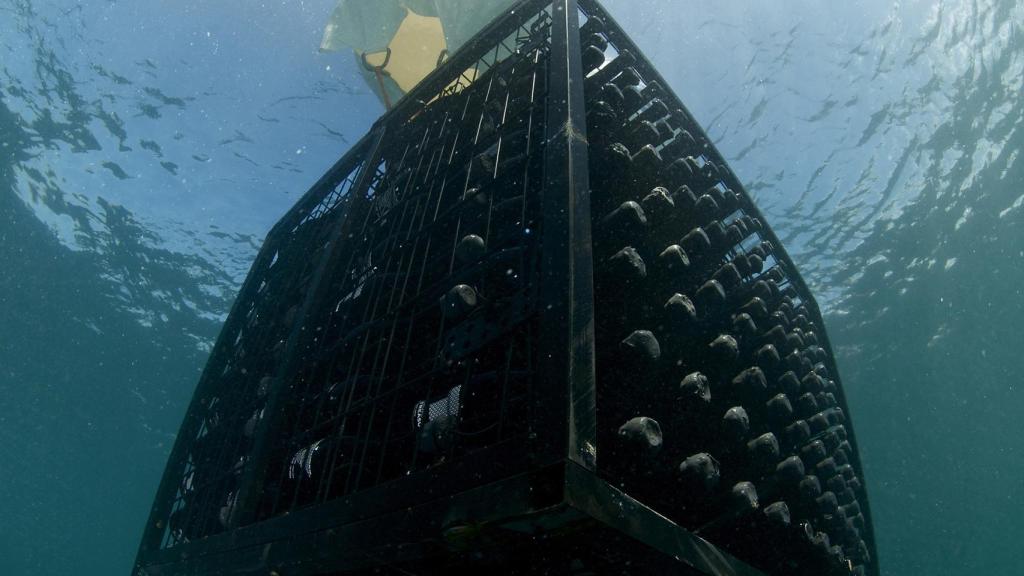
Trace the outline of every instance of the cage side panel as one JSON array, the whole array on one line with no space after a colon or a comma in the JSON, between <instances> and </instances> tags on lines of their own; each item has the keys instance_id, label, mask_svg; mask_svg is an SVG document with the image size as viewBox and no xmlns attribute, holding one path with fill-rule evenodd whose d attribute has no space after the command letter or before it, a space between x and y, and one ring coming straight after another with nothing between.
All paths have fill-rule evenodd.
<instances>
[{"instance_id":1,"label":"cage side panel","mask_svg":"<svg viewBox=\"0 0 1024 576\"><path fill-rule=\"evenodd\" d=\"M344 217L349 193L360 172L365 151L365 142L357 146L307 196L315 199L307 208L291 211L297 218L291 227L276 227L267 238L220 335L185 418L162 481L140 550L140 557L150 551L173 546L227 530L235 513L241 474L251 454L252 443L265 411L265 401L281 368L287 343L294 338L298 313L307 296L315 267L328 239L323 230Z\"/></svg>"},{"instance_id":2,"label":"cage side panel","mask_svg":"<svg viewBox=\"0 0 1024 576\"><path fill-rule=\"evenodd\" d=\"M298 318L283 353L284 358L277 378L268 391L263 415L254 431L254 442L240 482L236 512L229 521L229 528L251 523L256 515L255 504L262 496L265 486L264 481L269 452L277 441L276 434L283 409L291 402L294 389L291 383L292 376L301 366L304 359L300 353L309 338L309 324L315 317L325 300L330 298L325 280L337 255L349 246L353 233L360 225L359 216L370 202L375 191L373 167L379 160L387 134L386 128L375 127L363 166L345 200L346 213L344 218L328 218L318 223L326 240L321 247L316 247L315 266L311 267L308 294L297 314ZM314 210L296 226L313 225L321 215L329 213L330 207L321 214Z\"/></svg>"},{"instance_id":3,"label":"cage side panel","mask_svg":"<svg viewBox=\"0 0 1024 576\"><path fill-rule=\"evenodd\" d=\"M182 559L239 550L245 533L277 525L264 521L333 507L356 514L371 515L494 480L527 468L525 444L536 370L537 295L543 222L541 207L546 139L551 15L548 1L528 0L491 25L374 127L374 131L325 175L272 230L222 335L180 436L179 463L170 465L139 560L139 569L163 562L170 574ZM263 538L288 539L290 534L270 531Z\"/></svg>"},{"instance_id":4,"label":"cage side panel","mask_svg":"<svg viewBox=\"0 0 1024 576\"><path fill-rule=\"evenodd\" d=\"M161 547L166 531L167 522L189 454L189 444L203 423L203 407L200 399L206 396L206 389L215 386L212 374L223 367L231 348L229 335L240 332L243 314L238 312L246 302L251 301L259 283L256 271L265 269L273 255L271 250L265 246L257 256L220 333L180 427L153 503L140 546L140 555Z\"/></svg>"},{"instance_id":5,"label":"cage side panel","mask_svg":"<svg viewBox=\"0 0 1024 576\"><path fill-rule=\"evenodd\" d=\"M591 154L594 217L596 336L598 355L599 471L627 487L627 492L743 557L781 573L877 573L862 472L837 371L817 305L792 262L745 190L702 130L638 50L595 1L580 0L587 22L581 27Z\"/></svg>"},{"instance_id":6,"label":"cage side panel","mask_svg":"<svg viewBox=\"0 0 1024 576\"><path fill-rule=\"evenodd\" d=\"M349 216L355 225L331 260L322 282L324 298L313 304L292 372L282 384L287 391L272 438L255 518L264 520L345 498L352 502L371 497L366 491L390 482L423 480L424 489L437 496L451 487L428 486L423 475L479 451L525 440L530 413L528 403L536 373L537 279L544 224L539 197L543 182L550 20L549 10L523 14L513 30L474 48L478 56L466 69L452 70L439 93L417 109L403 108L385 118L387 133L369 173L368 200ZM514 449L491 450L493 459L512 459Z\"/></svg>"}]
</instances>

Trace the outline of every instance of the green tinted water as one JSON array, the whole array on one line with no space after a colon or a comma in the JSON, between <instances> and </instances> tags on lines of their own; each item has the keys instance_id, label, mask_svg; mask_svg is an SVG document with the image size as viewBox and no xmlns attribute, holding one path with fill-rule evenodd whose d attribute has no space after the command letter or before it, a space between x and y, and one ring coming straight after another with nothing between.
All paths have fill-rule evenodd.
<instances>
[{"instance_id":1,"label":"green tinted water","mask_svg":"<svg viewBox=\"0 0 1024 576\"><path fill-rule=\"evenodd\" d=\"M240 7L235 3L0 0L0 407L0 541L3 574L127 574L160 472L201 367L242 277L271 224L382 112L347 56L317 54L322 26L334 5L330 0ZM708 129L790 249L824 308L840 361L866 468L884 574L1018 574L1024 533L1024 434L1018 421L1024 404L1017 364L1024 278L1024 180L1020 164L1023 8L1011 0L828 3L791 0L763 6L732 0L700 8L680 1L609 0L608 5Z\"/></svg>"}]
</instances>

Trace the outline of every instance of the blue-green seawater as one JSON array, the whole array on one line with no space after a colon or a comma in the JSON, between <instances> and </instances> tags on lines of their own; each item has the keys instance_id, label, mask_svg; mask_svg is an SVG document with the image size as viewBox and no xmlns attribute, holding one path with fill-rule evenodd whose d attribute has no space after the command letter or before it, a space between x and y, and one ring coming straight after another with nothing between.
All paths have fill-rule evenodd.
<instances>
[{"instance_id":1,"label":"blue-green seawater","mask_svg":"<svg viewBox=\"0 0 1024 576\"><path fill-rule=\"evenodd\" d=\"M162 467L213 340L266 231L318 176L358 138L382 111L346 55L316 51L333 0L226 2L222 0L0 0L0 575L127 575ZM702 4L677 0L608 0L608 6L700 120L765 212L818 296L838 355L862 451L885 575L1015 575L1024 567L1024 397L1020 357L1024 336L1024 169L1021 164L1024 64L1024 5L1012 0L863 0L846 2L721 0Z\"/></svg>"}]
</instances>

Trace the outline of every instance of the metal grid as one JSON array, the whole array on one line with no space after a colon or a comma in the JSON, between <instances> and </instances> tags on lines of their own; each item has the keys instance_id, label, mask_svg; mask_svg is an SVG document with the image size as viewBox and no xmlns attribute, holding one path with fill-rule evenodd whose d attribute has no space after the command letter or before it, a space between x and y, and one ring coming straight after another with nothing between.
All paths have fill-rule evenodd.
<instances>
[{"instance_id":1,"label":"metal grid","mask_svg":"<svg viewBox=\"0 0 1024 576\"><path fill-rule=\"evenodd\" d=\"M734 378L745 366L756 366L772 379L782 372L821 383L819 390L801 380L791 400L803 418L828 415L828 422L799 444L788 446L782 427L761 416L760 404L750 407L752 436L772 432L782 439L782 457L797 453L812 465L800 447L818 441L848 441L843 455L853 466L851 475L863 476L838 374L819 309L783 246L706 134L626 36L596 2L580 0L586 23L580 28L588 112L595 229L601 227L605 234L595 234L595 292L597 333L599 444L615 455L604 460L601 471L618 479L637 476L637 459L626 465L615 453L619 425L633 417L658 415L670 456L660 455L676 465L690 454L706 451L723 454L722 489L740 480L757 480L764 499L789 497L783 488L745 461L724 437L720 423L721 413L740 402L765 402L726 391L727 404L712 398L709 410L687 408L676 387L688 372L703 373L710 379L711 398L736 385ZM649 461L647 473L630 490L678 521L713 534L725 520L692 512L700 503L680 512L681 498L665 489L667 483L679 482L677 475L653 472L655 464ZM636 329L652 329L661 340L662 360L648 371L634 371L627 376L631 382L650 380L642 394L622 390L622 339ZM830 532L850 563L877 570L854 532L839 528L846 516L816 516L815 529ZM640 294L612 260L614 252L630 241L637 247L636 257L648 260ZM674 323L660 306L676 293L696 305L692 322ZM851 508L866 517L858 530L869 543L873 541L867 500L860 492L847 494ZM739 342L738 359L722 360L710 344L719 335ZM636 201L635 210L648 213L631 220L613 212L626 201ZM707 494L709 501L728 502L725 495ZM817 515L796 505L794 513ZM802 415L804 401L815 408ZM679 252L661 252L672 245ZM642 305L641 298L657 300Z\"/></svg>"},{"instance_id":2,"label":"metal grid","mask_svg":"<svg viewBox=\"0 0 1024 576\"><path fill-rule=\"evenodd\" d=\"M324 251L329 230L343 219L345 202L359 176L362 165L358 148L346 166L339 166L324 185L327 195L307 209L298 208L268 238L269 250L264 250L255 264L236 303L201 382L170 465L178 461L181 469L159 546L166 548L224 531L234 523L242 472L249 460L253 442L265 414L266 400L282 366L288 343L301 319L302 304L310 289L316 262Z\"/></svg>"},{"instance_id":3,"label":"metal grid","mask_svg":"<svg viewBox=\"0 0 1024 576\"><path fill-rule=\"evenodd\" d=\"M617 110L616 126L591 129L592 146L599 147L615 143L625 143L630 171L613 177L603 173L596 179L593 216L597 222L620 202L641 199L658 186L679 200L678 189L684 187L698 199L706 195L715 201L713 210L703 213L692 205L684 207L690 213L666 224L658 240L677 241L694 227L701 227L710 241L712 254L673 281L672 288L693 294L708 280L720 278L714 274L732 263L740 274L740 283L728 287L736 293L751 294L758 281L766 281L775 295L782 297L787 309L804 316L800 332L816 331L823 335L821 318L813 298L775 235L764 225L761 214L702 129L676 99L627 48L620 48L604 34L604 19L609 17L595 6L588 6L598 15L581 28L584 46L602 48L604 61L587 71L586 84L589 103L599 100L602 86L613 83L626 96ZM620 289L603 300L621 301L625 293ZM759 262L752 266L750 256L756 256ZM594 150L595 157L608 151ZM602 171L599 161L593 170ZM601 124L604 119L590 120Z\"/></svg>"},{"instance_id":4,"label":"metal grid","mask_svg":"<svg viewBox=\"0 0 1024 576\"><path fill-rule=\"evenodd\" d=\"M196 392L168 464L140 550L171 549L318 502L323 502L457 459L459 455L526 436L526 397L534 371L535 309L541 233L540 208L546 128L551 19L547 2L522 2L523 11L493 23L487 31L502 30L499 42L481 35L406 98L322 178L271 231L230 314Z\"/></svg>"},{"instance_id":5,"label":"metal grid","mask_svg":"<svg viewBox=\"0 0 1024 576\"><path fill-rule=\"evenodd\" d=\"M275 450L271 454L260 519L344 496L458 457L462 453L525 435L524 402L534 369L530 317L535 297L531 282L536 274L539 226L538 199L542 167L549 15L544 12L519 28L442 90L438 98L409 119L395 122L384 137L376 171L364 203L350 216L357 224L329 268L327 298L311 312L313 338L302 351L301 369L291 377Z\"/></svg>"}]
</instances>

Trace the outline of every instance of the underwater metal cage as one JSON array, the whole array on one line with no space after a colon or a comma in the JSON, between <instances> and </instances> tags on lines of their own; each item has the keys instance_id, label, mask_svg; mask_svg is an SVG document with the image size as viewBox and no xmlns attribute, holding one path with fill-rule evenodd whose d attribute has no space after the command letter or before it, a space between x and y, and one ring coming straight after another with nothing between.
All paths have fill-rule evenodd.
<instances>
[{"instance_id":1,"label":"underwater metal cage","mask_svg":"<svg viewBox=\"0 0 1024 576\"><path fill-rule=\"evenodd\" d=\"M593 0L524 0L476 36L382 118L270 232L218 339L173 449L140 546L135 574L396 574L491 570L519 574L878 574L872 529L855 440L830 346L814 299L748 194L696 122L613 19Z\"/></svg>"}]
</instances>

